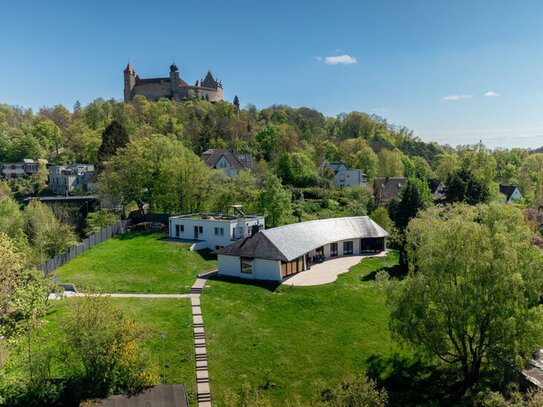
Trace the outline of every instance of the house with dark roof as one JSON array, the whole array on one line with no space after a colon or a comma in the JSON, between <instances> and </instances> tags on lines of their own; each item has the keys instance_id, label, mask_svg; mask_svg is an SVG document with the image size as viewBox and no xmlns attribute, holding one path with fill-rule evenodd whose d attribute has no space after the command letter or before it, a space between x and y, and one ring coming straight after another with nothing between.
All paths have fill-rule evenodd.
<instances>
[{"instance_id":1,"label":"house with dark roof","mask_svg":"<svg viewBox=\"0 0 543 407\"><path fill-rule=\"evenodd\" d=\"M430 179L429 181L428 179L428 184L430 191L432 194L435 201L441 200L445 198L445 185L443 181L436 179Z\"/></svg>"},{"instance_id":2,"label":"house with dark roof","mask_svg":"<svg viewBox=\"0 0 543 407\"><path fill-rule=\"evenodd\" d=\"M251 169L253 165L252 162L252 154L235 154L228 149L209 149L202 154L202 159L207 166L214 169L221 170L226 176L237 177L240 171L247 169Z\"/></svg>"},{"instance_id":3,"label":"house with dark roof","mask_svg":"<svg viewBox=\"0 0 543 407\"><path fill-rule=\"evenodd\" d=\"M335 177L333 182L334 188L351 187L361 185L365 185L367 181L366 175L362 173L362 171L358 169L349 169L344 161L334 162L330 162L324 158L322 162L318 168L322 170L327 167L331 169L334 173Z\"/></svg>"},{"instance_id":4,"label":"house with dark roof","mask_svg":"<svg viewBox=\"0 0 543 407\"><path fill-rule=\"evenodd\" d=\"M505 195L505 203L509 203L514 202L515 199L523 199L523 197L518 188L518 187L514 185L510 185L500 184L499 187L499 192L504 195Z\"/></svg>"},{"instance_id":5,"label":"house with dark roof","mask_svg":"<svg viewBox=\"0 0 543 407\"><path fill-rule=\"evenodd\" d=\"M399 199L401 191L407 180L405 177L378 177L374 178L374 182L373 186L374 190L374 197L375 201L378 205L385 204L394 199Z\"/></svg>"},{"instance_id":6,"label":"house with dark roof","mask_svg":"<svg viewBox=\"0 0 543 407\"><path fill-rule=\"evenodd\" d=\"M218 258L218 274L249 279L280 281L289 276L309 269L314 262L336 257L383 251L386 249L385 239L388 233L367 216L359 216L316 220L286 225L260 231L216 251Z\"/></svg>"}]
</instances>

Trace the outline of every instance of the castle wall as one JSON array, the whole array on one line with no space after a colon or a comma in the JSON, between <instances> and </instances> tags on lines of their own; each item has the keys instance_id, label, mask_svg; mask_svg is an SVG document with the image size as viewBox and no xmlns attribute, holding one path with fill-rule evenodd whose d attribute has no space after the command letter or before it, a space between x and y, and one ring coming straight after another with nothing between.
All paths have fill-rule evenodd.
<instances>
[{"instance_id":1,"label":"castle wall","mask_svg":"<svg viewBox=\"0 0 543 407\"><path fill-rule=\"evenodd\" d=\"M171 87L169 82L164 81L159 83L141 84L134 86L133 91L133 96L137 95L141 95L145 96L148 100L152 100L156 101L163 97L172 98L172 92Z\"/></svg>"}]
</instances>

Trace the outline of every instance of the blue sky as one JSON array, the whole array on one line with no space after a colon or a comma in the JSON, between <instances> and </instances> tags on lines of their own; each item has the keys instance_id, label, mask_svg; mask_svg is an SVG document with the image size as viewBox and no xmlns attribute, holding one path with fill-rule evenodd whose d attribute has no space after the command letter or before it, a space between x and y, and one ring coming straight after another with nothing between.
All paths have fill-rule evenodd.
<instances>
[{"instance_id":1,"label":"blue sky","mask_svg":"<svg viewBox=\"0 0 543 407\"><path fill-rule=\"evenodd\" d=\"M209 68L223 83L225 99L231 101L237 93L242 104L252 103L261 108L277 103L315 108L329 116L354 110L383 115L390 122L409 127L423 139L454 145L475 143L481 140L489 147L538 147L543 145L543 1L462 0L284 1L104 1L52 1L3 1L0 17L0 103L36 108L60 103L71 109L76 99L86 104L98 97L122 99L123 83L122 72L129 58L137 74L143 77L166 76L172 59L179 65L181 77L190 83L202 78Z\"/></svg>"}]
</instances>

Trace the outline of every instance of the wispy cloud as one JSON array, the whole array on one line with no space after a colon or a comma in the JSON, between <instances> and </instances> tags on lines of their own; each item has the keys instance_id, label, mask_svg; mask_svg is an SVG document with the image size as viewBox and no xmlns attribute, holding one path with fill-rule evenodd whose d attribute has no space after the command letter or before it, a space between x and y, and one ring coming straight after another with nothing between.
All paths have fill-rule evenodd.
<instances>
[{"instance_id":1,"label":"wispy cloud","mask_svg":"<svg viewBox=\"0 0 543 407\"><path fill-rule=\"evenodd\" d=\"M343 51L344 50L337 48L339 49L335 49L335 53L339 53Z\"/></svg>"},{"instance_id":2,"label":"wispy cloud","mask_svg":"<svg viewBox=\"0 0 543 407\"><path fill-rule=\"evenodd\" d=\"M344 54L346 55L332 56L325 57L325 63L331 65L343 64L345 65L352 64L356 64L357 61L355 57L351 57L350 55Z\"/></svg>"},{"instance_id":3,"label":"wispy cloud","mask_svg":"<svg viewBox=\"0 0 543 407\"><path fill-rule=\"evenodd\" d=\"M386 113L390 112L390 108L386 107L378 107L376 108L372 108L371 110L372 112L381 113Z\"/></svg>"},{"instance_id":4,"label":"wispy cloud","mask_svg":"<svg viewBox=\"0 0 543 407\"><path fill-rule=\"evenodd\" d=\"M485 93L484 96L489 97L495 97L500 96L500 94L496 92L492 91L489 91Z\"/></svg>"},{"instance_id":5,"label":"wispy cloud","mask_svg":"<svg viewBox=\"0 0 543 407\"><path fill-rule=\"evenodd\" d=\"M324 59L320 56L316 56L315 58L317 61L321 61Z\"/></svg>"},{"instance_id":6,"label":"wispy cloud","mask_svg":"<svg viewBox=\"0 0 543 407\"><path fill-rule=\"evenodd\" d=\"M465 95L451 95L442 97L442 100L449 101L455 101L463 99L469 99L473 98L473 95L463 94Z\"/></svg>"}]
</instances>

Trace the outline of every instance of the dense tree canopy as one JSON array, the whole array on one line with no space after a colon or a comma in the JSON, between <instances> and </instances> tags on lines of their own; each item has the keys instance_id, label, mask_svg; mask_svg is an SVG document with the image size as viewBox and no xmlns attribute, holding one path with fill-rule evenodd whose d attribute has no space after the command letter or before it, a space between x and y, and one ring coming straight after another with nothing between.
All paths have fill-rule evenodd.
<instances>
[{"instance_id":1,"label":"dense tree canopy","mask_svg":"<svg viewBox=\"0 0 543 407\"><path fill-rule=\"evenodd\" d=\"M530 232L519 210L511 206L495 204L475 207L462 205L430 209L421 213L409 223L406 238L411 272L403 283L389 285L389 304L391 312L391 328L398 337L424 350L448 364L457 367L462 379L462 392L479 382L480 376L504 367L504 361L522 368L526 355L540 345L543 317L539 303L539 296L543 289L543 252L538 248L530 245Z\"/></svg>"}]
</instances>

